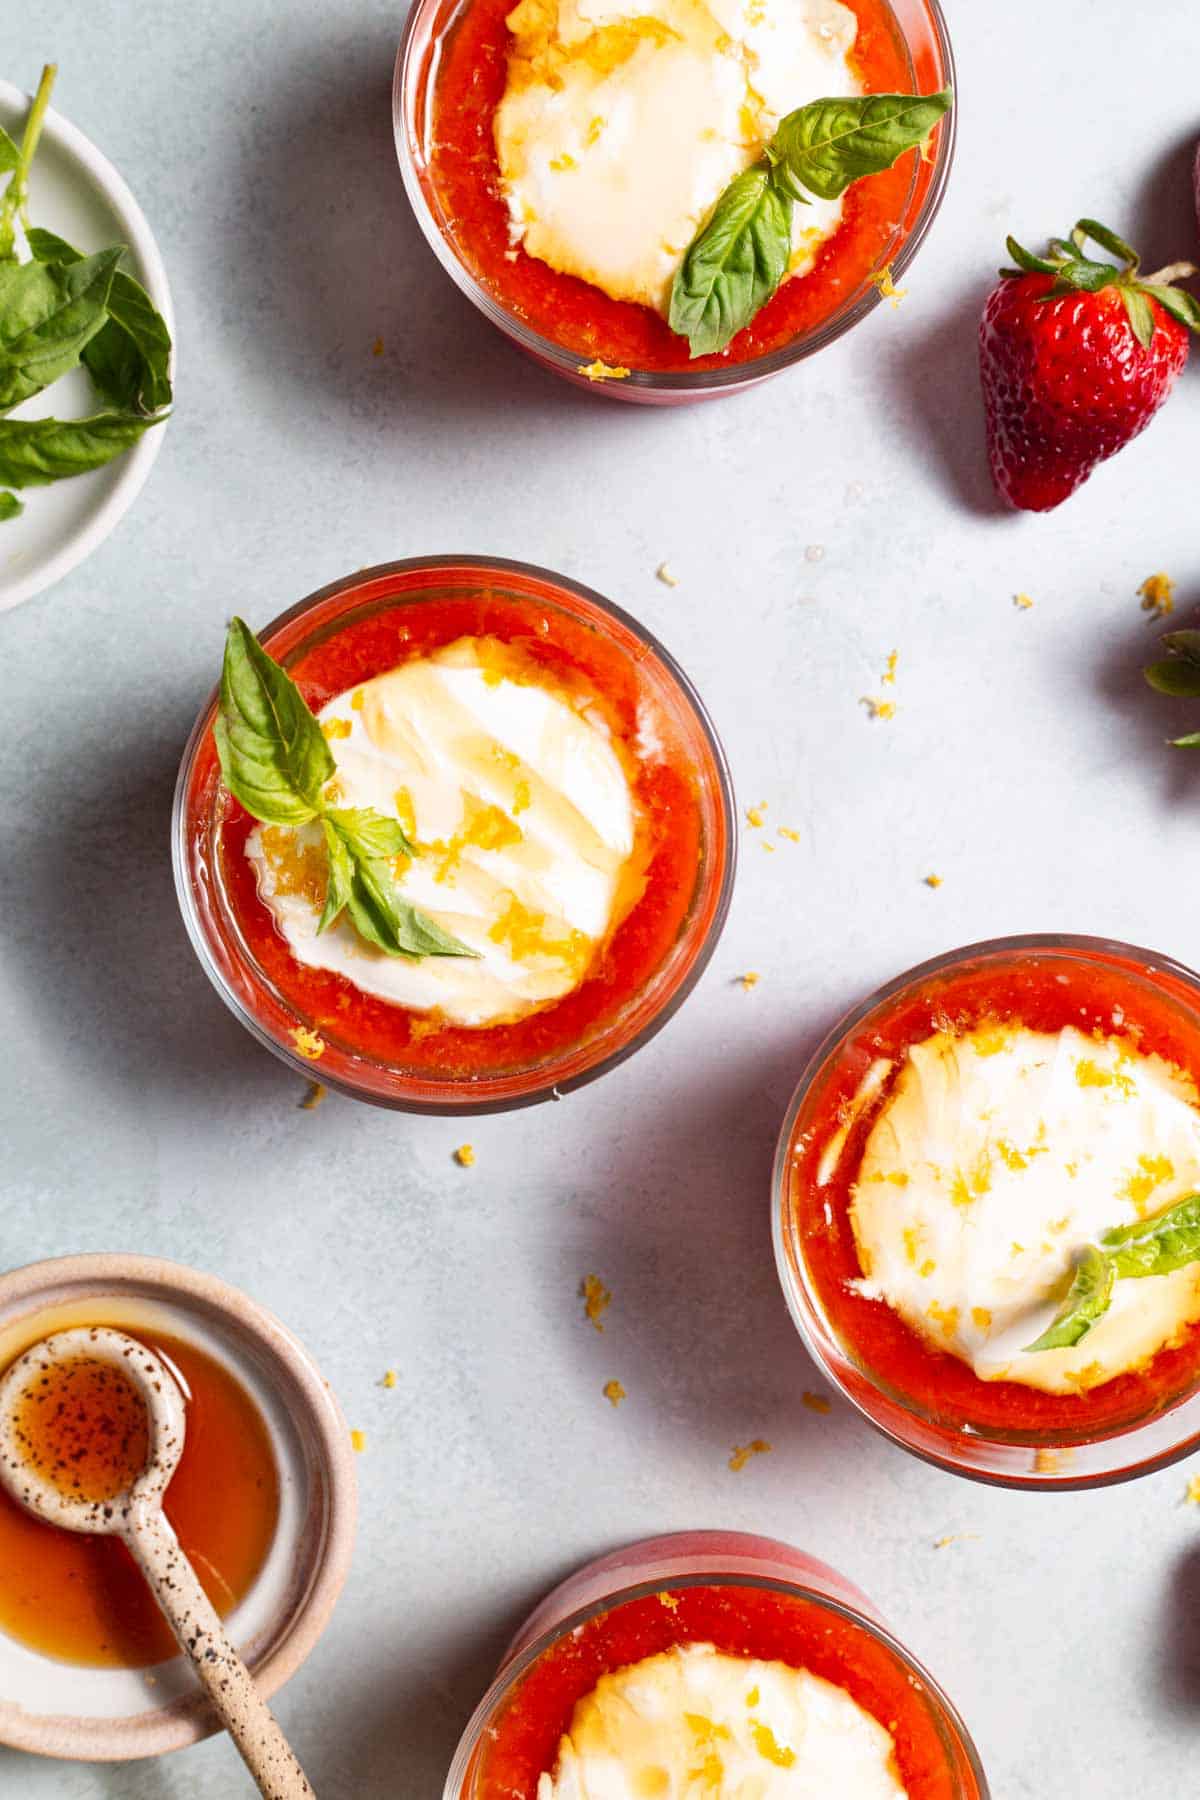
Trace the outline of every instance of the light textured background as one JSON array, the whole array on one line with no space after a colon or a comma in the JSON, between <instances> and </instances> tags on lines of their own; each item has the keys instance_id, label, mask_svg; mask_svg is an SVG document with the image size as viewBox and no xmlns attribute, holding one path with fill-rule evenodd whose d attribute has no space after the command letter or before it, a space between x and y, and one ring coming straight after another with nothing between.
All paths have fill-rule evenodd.
<instances>
[{"instance_id":1,"label":"light textured background","mask_svg":"<svg viewBox=\"0 0 1200 1800\"><path fill-rule=\"evenodd\" d=\"M409 217L392 150L387 86L403 8L366 0L168 0L143 21L116 0L46 0L4 12L2 74L32 85L46 56L63 65L56 101L125 172L158 234L174 286L180 341L179 411L145 495L105 548L63 585L0 622L4 1058L0 1266L73 1250L129 1247L216 1270L275 1309L308 1343L367 1439L356 1566L333 1626L279 1708L323 1800L435 1799L457 1735L510 1629L548 1585L591 1553L654 1530L712 1524L774 1532L843 1567L949 1686L976 1735L999 1800L1055 1794L1169 1800L1194 1785L1200 1730L1200 1511L1183 1503L1186 1468L1090 1496L993 1493L923 1467L838 1408L822 1419L798 1404L815 1377L786 1316L769 1256L767 1179L774 1134L806 1048L839 1010L914 960L989 934L1045 928L1116 934L1200 963L1200 766L1162 748L1190 712L1143 692L1138 671L1153 642L1135 588L1161 567L1200 603L1195 476L1200 366L1144 440L1049 520L1001 517L988 493L973 364L973 325L1009 228L1034 241L1089 212L1140 238L1156 262L1198 249L1185 172L1199 124L1192 8L1156 0L1153 29L1134 28L1124 0L950 0L961 76L961 151L948 202L897 311L885 309L817 361L742 399L657 415L577 396L507 349L438 270ZM706 695L729 751L741 797L803 834L768 856L749 832L731 923L704 984L652 1049L564 1105L462 1126L390 1115L338 1099L300 1112L301 1084L250 1041L209 990L180 929L168 868L168 805L177 759L235 607L258 623L326 581L374 560L440 550L492 551L556 566L614 596L664 638ZM159 1764L73 1769L0 1752L3 1800L219 1800L245 1790L228 1743L215 1741ZM576 1285L594 1269L616 1293L603 1337L583 1323ZM859 702L898 649L897 718L871 724ZM775 1451L731 1475L729 1447L761 1433ZM614 1375L630 1394L616 1413L600 1392ZM465 1135L479 1154L470 1172L450 1160ZM667 557L681 586L654 580Z\"/></svg>"}]
</instances>

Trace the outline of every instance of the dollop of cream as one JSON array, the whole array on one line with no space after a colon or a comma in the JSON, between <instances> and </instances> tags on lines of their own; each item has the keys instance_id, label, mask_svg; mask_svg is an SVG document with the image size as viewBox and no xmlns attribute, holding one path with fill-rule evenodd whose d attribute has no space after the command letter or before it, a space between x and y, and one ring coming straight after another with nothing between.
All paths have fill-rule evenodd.
<instances>
[{"instance_id":1,"label":"dollop of cream","mask_svg":"<svg viewBox=\"0 0 1200 1800\"><path fill-rule=\"evenodd\" d=\"M261 895L298 961L343 975L363 992L474 1027L514 1018L569 993L585 978L603 944L642 892L644 859L626 752L593 699L561 688L495 639L464 638L426 657L417 658L333 699L318 715L338 767L326 795L337 807L370 807L399 821L420 853L398 861L393 872L402 895L479 954L475 957L390 957L363 940L347 916L318 936L328 868L320 827L259 826L246 841Z\"/></svg>"},{"instance_id":2,"label":"dollop of cream","mask_svg":"<svg viewBox=\"0 0 1200 1800\"><path fill-rule=\"evenodd\" d=\"M561 1740L555 1770L540 1776L537 1800L701 1800L879 1800L904 1800L889 1732L842 1689L800 1668L727 1655L698 1642L655 1655L602 1676L595 1688L575 1705L569 1730Z\"/></svg>"},{"instance_id":3,"label":"dollop of cream","mask_svg":"<svg viewBox=\"0 0 1200 1800\"><path fill-rule=\"evenodd\" d=\"M1117 1281L1110 1309L1073 1349L1026 1353L1057 1312L1080 1251L1106 1230L1157 1214L1200 1187L1200 1116L1194 1084L1180 1070L1120 1037L1092 1038L1070 1027L1055 1034L999 1024L964 1033L940 1032L911 1047L870 1130L854 1190L851 1214L864 1276L859 1290L892 1306L921 1337L967 1362L982 1380L1011 1380L1052 1393L1080 1392L1142 1365L1200 1316L1200 1264L1164 1276Z\"/></svg>"},{"instance_id":4,"label":"dollop of cream","mask_svg":"<svg viewBox=\"0 0 1200 1800\"><path fill-rule=\"evenodd\" d=\"M495 141L513 240L553 268L594 284L615 299L641 303L666 314L674 274L685 251L730 181L757 160L785 114L815 99L859 92L849 61L858 29L855 14L837 0L521 0L506 21L513 36L506 90L495 116ZM792 273L806 273L841 219L842 201L814 200L794 207Z\"/></svg>"}]
</instances>

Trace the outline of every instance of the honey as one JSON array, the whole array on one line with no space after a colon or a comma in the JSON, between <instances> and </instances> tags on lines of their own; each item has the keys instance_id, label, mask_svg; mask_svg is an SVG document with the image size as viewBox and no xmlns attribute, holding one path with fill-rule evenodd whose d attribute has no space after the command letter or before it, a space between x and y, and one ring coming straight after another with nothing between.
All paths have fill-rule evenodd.
<instances>
[{"instance_id":1,"label":"honey","mask_svg":"<svg viewBox=\"0 0 1200 1800\"><path fill-rule=\"evenodd\" d=\"M165 1493L164 1510L217 1611L225 1617L251 1587L269 1552L279 1514L279 1478L267 1427L252 1399L228 1370L191 1342L99 1316L73 1323L111 1324L144 1342L170 1366L186 1398L186 1434L183 1455ZM40 1653L81 1665L141 1668L177 1655L176 1643L137 1567L120 1540L68 1532L34 1519L0 1490L0 1630ZM82 1355L52 1370L53 1398L39 1403L37 1386L27 1389L17 1421L46 1472L60 1471L65 1491L102 1499L120 1490L146 1459L146 1418L136 1393L120 1372Z\"/></svg>"},{"instance_id":2,"label":"honey","mask_svg":"<svg viewBox=\"0 0 1200 1800\"><path fill-rule=\"evenodd\" d=\"M147 1416L140 1395L124 1374L110 1364L83 1354L46 1367L33 1374L19 1397L12 1419L15 1442L24 1462L63 1495L89 1502L106 1502L127 1489L146 1466L149 1446Z\"/></svg>"}]
</instances>

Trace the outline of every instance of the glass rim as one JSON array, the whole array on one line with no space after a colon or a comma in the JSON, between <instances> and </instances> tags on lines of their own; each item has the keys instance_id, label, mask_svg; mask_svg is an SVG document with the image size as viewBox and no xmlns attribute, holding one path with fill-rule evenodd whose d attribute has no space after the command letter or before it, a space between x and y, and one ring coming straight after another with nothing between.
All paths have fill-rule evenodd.
<instances>
[{"instance_id":1,"label":"glass rim","mask_svg":"<svg viewBox=\"0 0 1200 1800\"><path fill-rule=\"evenodd\" d=\"M510 1072L480 1080L474 1097L466 1083L445 1083L445 1097L435 1096L441 1084L436 1077L396 1077L431 1091L415 1097L371 1091L279 1042L231 985L212 948L197 909L190 864L188 824L189 783L198 753L212 727L219 700L219 680L204 700L183 750L173 796L171 825L172 861L177 900L192 949L220 998L249 1033L293 1072L360 1101L403 1112L448 1117L465 1117L510 1111L560 1098L613 1070L652 1040L680 1009L702 977L715 952L728 917L738 864L737 812L731 770L717 730L691 679L653 633L623 607L569 576L521 560L470 554L448 553L398 559L366 567L324 585L275 616L255 634L265 642L321 604L386 577L457 569L537 581L591 606L623 628L658 660L701 731L717 774L716 804L724 822L724 854L707 932L671 993L635 1033L571 1076L555 1081L552 1070L529 1091L513 1095L487 1092L487 1086L521 1079Z\"/></svg>"},{"instance_id":2,"label":"glass rim","mask_svg":"<svg viewBox=\"0 0 1200 1800\"><path fill-rule=\"evenodd\" d=\"M980 1757L964 1720L940 1684L883 1622L800 1581L759 1574L737 1574L719 1565L712 1571L639 1581L575 1609L561 1621L546 1628L538 1637L503 1663L463 1729L447 1778L442 1800L463 1800L463 1783L470 1762L489 1723L536 1662L554 1645L592 1620L623 1605L662 1592L692 1587L725 1586L779 1592L795 1596L833 1613L862 1630L898 1661L908 1676L921 1684L956 1739L978 1788L978 1800L989 1800L990 1791Z\"/></svg>"},{"instance_id":3,"label":"glass rim","mask_svg":"<svg viewBox=\"0 0 1200 1800\"><path fill-rule=\"evenodd\" d=\"M1200 1443L1200 1421L1174 1445L1110 1468L1075 1473L1068 1467L1020 1472L970 1466L914 1438L878 1415L846 1380L814 1327L808 1310L818 1311L794 1271L787 1206L791 1149L796 1122L814 1084L839 1046L863 1021L892 998L949 969L988 957L1027 952L1126 957L1149 971L1162 971L1191 987L1200 1013L1200 974L1174 957L1114 939L1081 934L1055 932L1018 934L973 942L928 959L893 977L848 1009L823 1037L806 1062L792 1094L777 1139L771 1179L772 1242L778 1276L791 1320L812 1360L868 1425L898 1448L943 1471L990 1486L1033 1492L1083 1491L1119 1484L1170 1467L1192 1455ZM1196 1386L1166 1407L1082 1441L1077 1447L1116 1445L1135 1438L1153 1420L1169 1418L1200 1393ZM872 1391L888 1401L900 1418L918 1420L921 1416L908 1402L885 1392L870 1369L842 1350ZM1037 1433L1016 1442L970 1426L970 1442L979 1446L1038 1449ZM1068 1447L1047 1435L1044 1447L1061 1451ZM797 1249L793 1259L804 1267L804 1255Z\"/></svg>"},{"instance_id":4,"label":"glass rim","mask_svg":"<svg viewBox=\"0 0 1200 1800\"><path fill-rule=\"evenodd\" d=\"M504 335L558 373L579 379L581 357L529 327L495 299L452 249L429 204L409 140L405 103L418 28L432 0L412 0L396 55L392 87L393 135L404 188L423 235L441 266L464 295ZM708 370L633 370L615 386L641 394L695 395L741 389L786 370L834 343L877 308L885 297L870 279L862 293L843 310L811 332L800 334L779 348L746 361ZM887 264L894 279L906 273L942 208L956 152L959 91L954 53L941 0L919 0L927 11L946 85L954 90L955 103L939 123L933 174L914 224Z\"/></svg>"}]
</instances>

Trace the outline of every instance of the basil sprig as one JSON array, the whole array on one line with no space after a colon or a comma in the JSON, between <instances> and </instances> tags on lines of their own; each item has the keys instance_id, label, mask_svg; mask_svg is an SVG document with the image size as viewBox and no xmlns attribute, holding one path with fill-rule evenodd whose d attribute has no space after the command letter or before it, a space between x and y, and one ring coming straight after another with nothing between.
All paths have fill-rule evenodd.
<instances>
[{"instance_id":1,"label":"basil sprig","mask_svg":"<svg viewBox=\"0 0 1200 1800\"><path fill-rule=\"evenodd\" d=\"M116 267L106 301L106 318L99 331L86 345L80 358L98 389L109 402L123 409L151 414L170 404L172 398L169 365L172 343L167 327L144 288L126 270ZM28 244L37 264L56 264L65 269L84 260L80 252L54 233L35 227L27 231Z\"/></svg>"},{"instance_id":2,"label":"basil sprig","mask_svg":"<svg viewBox=\"0 0 1200 1800\"><path fill-rule=\"evenodd\" d=\"M46 66L19 145L0 129L0 176L9 175L0 199L0 484L15 489L46 484L104 466L162 420L171 401L170 333L143 287L120 266L125 247L116 245L88 257L54 234L29 225L28 180L57 70ZM15 420L4 416L82 363L108 410L77 420ZM23 506L10 494L0 501L0 522L19 516ZM17 222L22 224L32 260L17 260Z\"/></svg>"},{"instance_id":3,"label":"basil sprig","mask_svg":"<svg viewBox=\"0 0 1200 1800\"><path fill-rule=\"evenodd\" d=\"M779 288L792 253L793 204L810 204L810 196L835 200L854 182L891 167L904 152L926 143L934 127L954 103L951 89L927 96L887 95L820 99L790 113L782 121L760 160L731 182L685 254L673 281L669 313L670 329L688 338L692 358L719 352L748 323Z\"/></svg>"},{"instance_id":4,"label":"basil sprig","mask_svg":"<svg viewBox=\"0 0 1200 1800\"><path fill-rule=\"evenodd\" d=\"M253 817L263 822L294 827L320 819L328 858L328 882L317 933L327 930L345 911L361 937L388 955L418 958L426 955L476 957L476 953L411 904L397 889L391 870L394 858L418 854L397 820L368 808L336 808L323 792L337 765L319 724L288 674L265 652L243 620L235 617L228 628L214 734L225 785Z\"/></svg>"},{"instance_id":5,"label":"basil sprig","mask_svg":"<svg viewBox=\"0 0 1200 1800\"><path fill-rule=\"evenodd\" d=\"M1110 1306L1115 1274L1113 1263L1096 1246L1088 1246L1080 1256L1070 1288L1060 1309L1050 1326L1036 1341L1026 1347L1026 1352L1033 1352L1072 1347L1080 1341Z\"/></svg>"},{"instance_id":6,"label":"basil sprig","mask_svg":"<svg viewBox=\"0 0 1200 1800\"><path fill-rule=\"evenodd\" d=\"M23 510L23 503L11 492L0 490L0 522L19 516Z\"/></svg>"},{"instance_id":7,"label":"basil sprig","mask_svg":"<svg viewBox=\"0 0 1200 1800\"><path fill-rule=\"evenodd\" d=\"M1192 1194L1156 1216L1103 1232L1097 1245L1089 1245L1080 1256L1069 1291L1055 1319L1045 1333L1025 1349L1030 1352L1070 1347L1079 1342L1109 1309L1115 1280L1166 1275L1200 1260L1200 1194Z\"/></svg>"}]
</instances>

